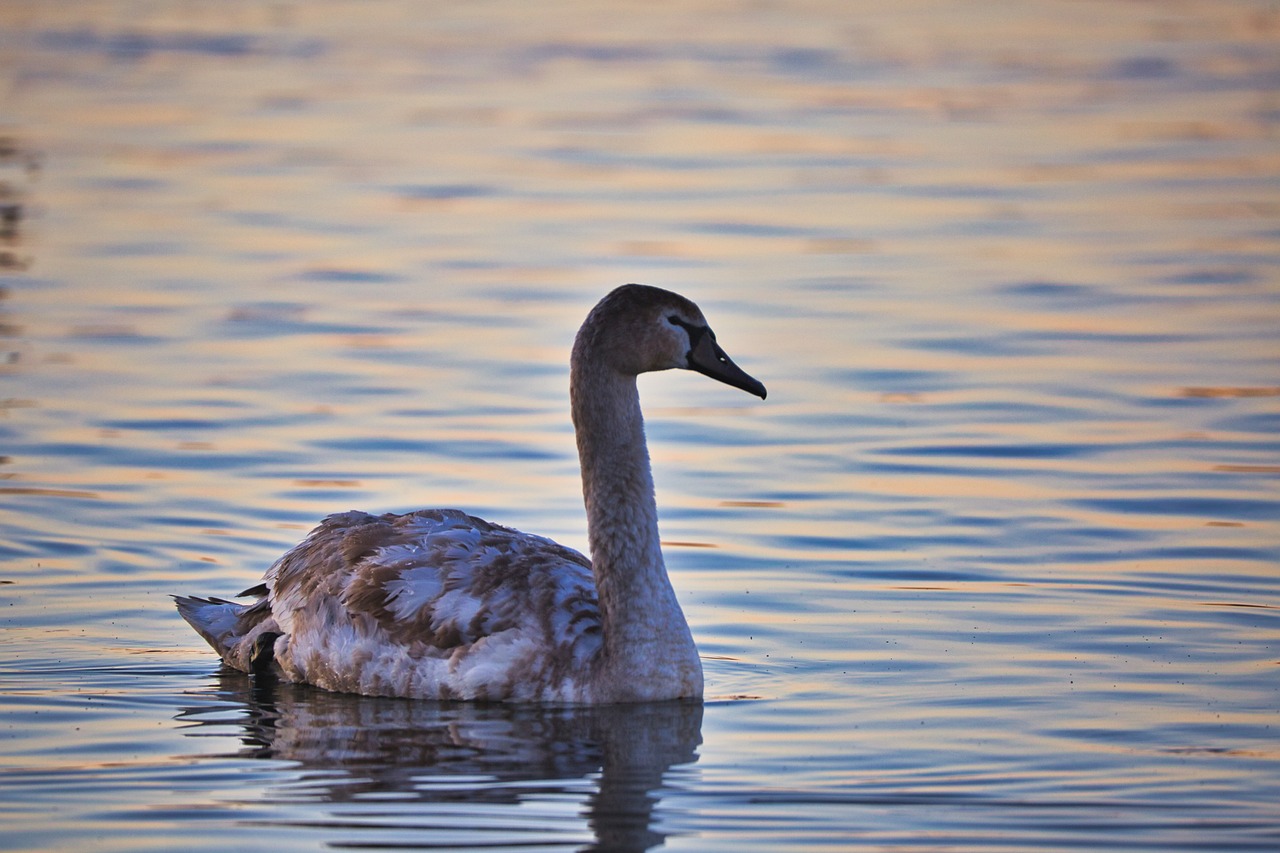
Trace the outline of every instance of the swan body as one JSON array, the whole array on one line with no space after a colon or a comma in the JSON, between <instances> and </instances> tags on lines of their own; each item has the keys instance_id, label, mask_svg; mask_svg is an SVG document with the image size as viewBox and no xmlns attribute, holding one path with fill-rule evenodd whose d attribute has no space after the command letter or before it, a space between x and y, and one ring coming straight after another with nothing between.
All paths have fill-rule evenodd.
<instances>
[{"instance_id":1,"label":"swan body","mask_svg":"<svg viewBox=\"0 0 1280 853\"><path fill-rule=\"evenodd\" d=\"M764 398L765 387L740 369L721 350L696 304L674 293L641 285L625 285L608 294L590 313L575 339L570 368L571 407L581 465L591 559L545 538L493 524L450 508L377 516L355 511L330 516L266 572L263 582L240 595L257 599L247 605L217 598L175 597L179 612L231 667L253 674L345 692L422 698L555 703L607 703L701 698L703 678L697 650L667 574L660 547L655 499L636 383L638 373L675 368L691 369Z\"/></svg>"}]
</instances>

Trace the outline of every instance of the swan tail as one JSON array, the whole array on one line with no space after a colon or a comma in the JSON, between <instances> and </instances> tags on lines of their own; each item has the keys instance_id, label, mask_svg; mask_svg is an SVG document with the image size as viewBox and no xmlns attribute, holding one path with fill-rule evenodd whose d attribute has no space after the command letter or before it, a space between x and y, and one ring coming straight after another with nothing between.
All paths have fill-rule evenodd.
<instances>
[{"instance_id":1,"label":"swan tail","mask_svg":"<svg viewBox=\"0 0 1280 853\"><path fill-rule=\"evenodd\" d=\"M244 650L252 648L252 643L246 645L243 641L248 638L255 639L271 626L263 626L264 621L274 625L269 609L256 604L245 605L217 598L205 598L190 596L173 596L179 614L218 654L225 663L243 671L251 671L253 655L246 655Z\"/></svg>"}]
</instances>

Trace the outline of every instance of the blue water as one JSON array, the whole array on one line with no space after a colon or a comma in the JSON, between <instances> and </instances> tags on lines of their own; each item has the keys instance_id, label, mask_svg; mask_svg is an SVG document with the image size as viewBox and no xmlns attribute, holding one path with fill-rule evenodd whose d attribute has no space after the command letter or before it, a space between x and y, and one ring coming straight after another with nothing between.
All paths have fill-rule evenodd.
<instances>
[{"instance_id":1,"label":"blue water","mask_svg":"<svg viewBox=\"0 0 1280 853\"><path fill-rule=\"evenodd\" d=\"M329 1L299 5L48 4L0 9L0 812L6 850L272 849L927 850L1273 850L1280 847L1280 119L1280 17L1269 3L613 4L353 4ZM641 379L668 566L705 661L708 700L702 706L556 710L436 704L255 687L226 670L172 610L169 593L234 595L328 512L453 506L586 549L567 395L567 348L591 304L625 280L672 287L699 302L735 360L770 388L764 403L690 374Z\"/></svg>"}]
</instances>

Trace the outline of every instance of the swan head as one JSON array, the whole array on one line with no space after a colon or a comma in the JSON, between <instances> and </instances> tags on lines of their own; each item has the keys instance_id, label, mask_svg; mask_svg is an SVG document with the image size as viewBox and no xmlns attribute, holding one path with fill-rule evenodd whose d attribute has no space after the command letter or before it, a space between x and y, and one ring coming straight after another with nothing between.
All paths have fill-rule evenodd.
<instances>
[{"instance_id":1,"label":"swan head","mask_svg":"<svg viewBox=\"0 0 1280 853\"><path fill-rule=\"evenodd\" d=\"M764 399L767 393L764 385L737 366L722 349L698 306L679 294L647 285L629 284L615 289L597 304L582 327L575 345L575 362L590 349L590 357L602 360L621 373L628 375L671 369L690 369Z\"/></svg>"}]
</instances>

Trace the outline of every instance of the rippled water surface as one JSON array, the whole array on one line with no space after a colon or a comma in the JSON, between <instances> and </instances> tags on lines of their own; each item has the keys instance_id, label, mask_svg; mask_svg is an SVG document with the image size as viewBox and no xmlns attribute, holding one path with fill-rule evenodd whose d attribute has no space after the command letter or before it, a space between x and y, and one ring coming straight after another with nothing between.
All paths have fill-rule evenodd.
<instances>
[{"instance_id":1,"label":"rippled water surface","mask_svg":"<svg viewBox=\"0 0 1280 853\"><path fill-rule=\"evenodd\" d=\"M1277 850L1280 840L1280 12L1269 2L784 3L325 3L64 3L0 5L0 816L7 850L411 848L772 850ZM632 279L676 289L700 302L729 352L771 389L765 403L684 373L642 379L668 565L704 657L709 691L704 706L561 710L432 704L258 688L227 671L172 610L168 593L234 595L329 511L453 506L586 548L567 398L567 348L586 311L609 288Z\"/></svg>"}]
</instances>

